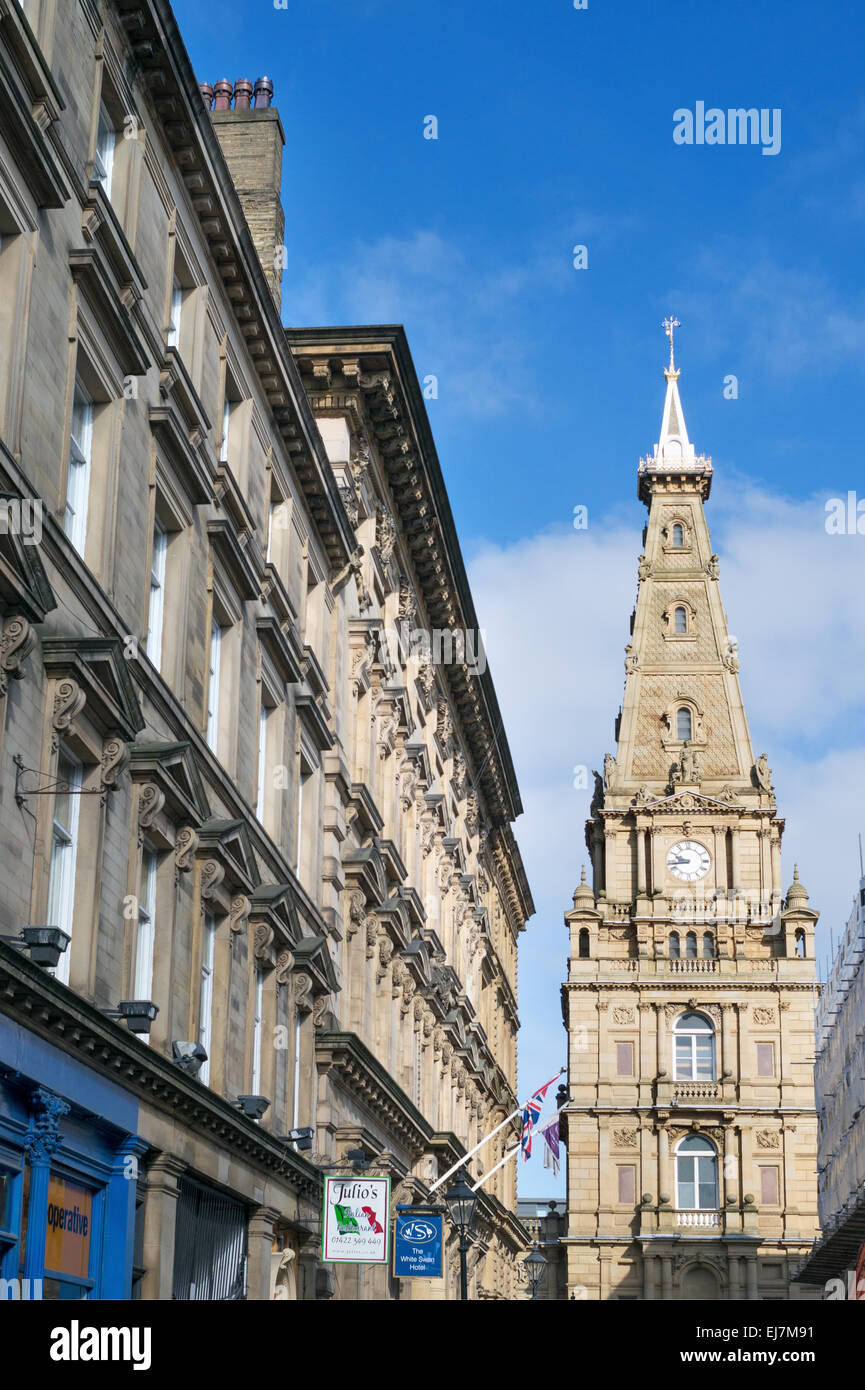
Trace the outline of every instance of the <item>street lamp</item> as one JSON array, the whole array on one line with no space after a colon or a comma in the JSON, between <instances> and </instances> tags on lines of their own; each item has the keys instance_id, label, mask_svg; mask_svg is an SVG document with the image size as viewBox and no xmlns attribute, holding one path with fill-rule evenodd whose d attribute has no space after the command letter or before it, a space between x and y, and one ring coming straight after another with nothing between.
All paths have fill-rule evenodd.
<instances>
[{"instance_id":1,"label":"street lamp","mask_svg":"<svg viewBox=\"0 0 865 1390\"><path fill-rule=\"evenodd\" d=\"M531 1301L536 1300L539 1287L544 1278L547 1266L547 1261L536 1245L525 1261L526 1271L531 1290Z\"/></svg>"},{"instance_id":2,"label":"street lamp","mask_svg":"<svg viewBox=\"0 0 865 1390\"><path fill-rule=\"evenodd\" d=\"M468 1300L467 1260L468 1244L467 1234L472 1222L477 1201L477 1195L468 1184L463 1176L459 1176L447 1192L445 1198L453 1225L459 1229L460 1241L459 1248L460 1260L461 1300Z\"/></svg>"}]
</instances>

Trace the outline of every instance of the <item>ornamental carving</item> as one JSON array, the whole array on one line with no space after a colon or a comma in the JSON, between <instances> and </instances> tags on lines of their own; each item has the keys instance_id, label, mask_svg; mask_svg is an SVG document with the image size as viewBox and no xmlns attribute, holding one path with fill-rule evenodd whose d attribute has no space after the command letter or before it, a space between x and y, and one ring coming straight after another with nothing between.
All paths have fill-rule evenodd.
<instances>
[{"instance_id":1,"label":"ornamental carving","mask_svg":"<svg viewBox=\"0 0 865 1390\"><path fill-rule=\"evenodd\" d=\"M52 724L54 732L52 747L56 752L58 744L58 736L65 734L78 714L82 711L86 702L86 694L74 680L67 677L58 683L55 690Z\"/></svg>"},{"instance_id":2,"label":"ornamental carving","mask_svg":"<svg viewBox=\"0 0 865 1390\"><path fill-rule=\"evenodd\" d=\"M359 436L352 441L350 454L349 467L356 485L360 483L364 476L371 466L372 460L369 444L363 436Z\"/></svg>"},{"instance_id":3,"label":"ornamental carving","mask_svg":"<svg viewBox=\"0 0 865 1390\"><path fill-rule=\"evenodd\" d=\"M384 934L379 944L379 962L376 971L376 980L380 983L384 978L393 955L393 942Z\"/></svg>"},{"instance_id":4,"label":"ornamental carving","mask_svg":"<svg viewBox=\"0 0 865 1390\"><path fill-rule=\"evenodd\" d=\"M21 664L34 648L36 641L36 634L26 619L20 616L14 616L7 619L0 634L0 696L5 695L8 687L8 679L21 679L24 675Z\"/></svg>"},{"instance_id":5,"label":"ornamental carving","mask_svg":"<svg viewBox=\"0 0 865 1390\"><path fill-rule=\"evenodd\" d=\"M141 787L138 804L138 821L140 829L145 830L151 827L156 816L163 808L165 801L165 796L161 789L154 783L146 783Z\"/></svg>"},{"instance_id":6,"label":"ornamental carving","mask_svg":"<svg viewBox=\"0 0 865 1390\"><path fill-rule=\"evenodd\" d=\"M624 1025L633 1024L635 1020L635 1012L633 1008L625 1007L615 1007L612 1012L613 1022L618 1025Z\"/></svg>"},{"instance_id":7,"label":"ornamental carving","mask_svg":"<svg viewBox=\"0 0 865 1390\"><path fill-rule=\"evenodd\" d=\"M759 1149L768 1150L778 1150L781 1146L781 1141L780 1134L776 1131L766 1130L756 1131L755 1137L756 1145Z\"/></svg>"},{"instance_id":8,"label":"ornamental carving","mask_svg":"<svg viewBox=\"0 0 865 1390\"><path fill-rule=\"evenodd\" d=\"M768 792L773 790L771 779L771 770L768 763L767 755L763 752L757 759L754 766L754 778L758 787Z\"/></svg>"},{"instance_id":9,"label":"ornamental carving","mask_svg":"<svg viewBox=\"0 0 865 1390\"><path fill-rule=\"evenodd\" d=\"M33 1110L29 1127L24 1139L24 1148L32 1162L41 1163L49 1162L60 1143L59 1124L60 1119L69 1113L71 1108L68 1102L45 1087L40 1086L35 1089L32 1098Z\"/></svg>"},{"instance_id":10,"label":"ornamental carving","mask_svg":"<svg viewBox=\"0 0 865 1390\"><path fill-rule=\"evenodd\" d=\"M295 1011L299 1014L308 1014L312 1007L310 996L312 991L312 979L306 972L295 975L294 996Z\"/></svg>"},{"instance_id":11,"label":"ornamental carving","mask_svg":"<svg viewBox=\"0 0 865 1390\"><path fill-rule=\"evenodd\" d=\"M239 933L245 928L251 907L250 901L245 895L237 895L232 899L229 914L229 926L232 933Z\"/></svg>"},{"instance_id":12,"label":"ornamental carving","mask_svg":"<svg viewBox=\"0 0 865 1390\"><path fill-rule=\"evenodd\" d=\"M325 1023L325 1017L329 1009L330 1003L330 999L328 995L320 995L315 999L312 1010L314 1028L321 1029Z\"/></svg>"},{"instance_id":13,"label":"ornamental carving","mask_svg":"<svg viewBox=\"0 0 865 1390\"><path fill-rule=\"evenodd\" d=\"M349 895L349 920L346 932L346 936L348 940L358 931L363 922L366 902L366 897L361 889L352 889Z\"/></svg>"},{"instance_id":14,"label":"ornamental carving","mask_svg":"<svg viewBox=\"0 0 865 1390\"><path fill-rule=\"evenodd\" d=\"M411 624L416 620L418 609L417 600L410 580L405 575L401 575L399 581L399 599L398 614L400 622Z\"/></svg>"},{"instance_id":15,"label":"ornamental carving","mask_svg":"<svg viewBox=\"0 0 865 1390\"><path fill-rule=\"evenodd\" d=\"M271 947L274 937L274 929L266 923L260 923L255 927L253 943L253 952L256 959L263 962L270 963L272 959Z\"/></svg>"},{"instance_id":16,"label":"ornamental carving","mask_svg":"<svg viewBox=\"0 0 865 1390\"><path fill-rule=\"evenodd\" d=\"M623 1128L612 1130L612 1137L614 1146L621 1149L628 1149L637 1148L638 1144L638 1133L637 1129Z\"/></svg>"},{"instance_id":17,"label":"ornamental carving","mask_svg":"<svg viewBox=\"0 0 865 1390\"><path fill-rule=\"evenodd\" d=\"M371 914L365 919L366 951L366 959L371 960L375 953L375 947L378 935L379 928L377 919Z\"/></svg>"},{"instance_id":18,"label":"ornamental carving","mask_svg":"<svg viewBox=\"0 0 865 1390\"><path fill-rule=\"evenodd\" d=\"M284 985L288 983L294 963L294 957L292 952L288 950L283 950L277 957L275 969L275 978L277 985Z\"/></svg>"},{"instance_id":19,"label":"ornamental carving","mask_svg":"<svg viewBox=\"0 0 865 1390\"><path fill-rule=\"evenodd\" d=\"M438 701L437 720L437 735L443 747L447 748L451 741L453 728L449 706L445 698Z\"/></svg>"},{"instance_id":20,"label":"ornamental carving","mask_svg":"<svg viewBox=\"0 0 865 1390\"><path fill-rule=\"evenodd\" d=\"M390 561L394 549L396 538L396 527L392 516L388 509L382 505L377 509L376 520L376 543L382 562L386 566Z\"/></svg>"},{"instance_id":21,"label":"ornamental carving","mask_svg":"<svg viewBox=\"0 0 865 1390\"><path fill-rule=\"evenodd\" d=\"M206 900L212 898L224 878L225 872L224 866L214 859L209 859L203 864L201 872L201 897Z\"/></svg>"},{"instance_id":22,"label":"ornamental carving","mask_svg":"<svg viewBox=\"0 0 865 1390\"><path fill-rule=\"evenodd\" d=\"M174 857L176 873L187 872L191 869L193 858L199 842L199 837L191 827L184 827L178 832L175 842Z\"/></svg>"},{"instance_id":23,"label":"ornamental carving","mask_svg":"<svg viewBox=\"0 0 865 1390\"><path fill-rule=\"evenodd\" d=\"M776 1017L775 1012L772 1008L762 1007L755 1007L753 1016L755 1025L773 1025L776 1021Z\"/></svg>"}]
</instances>

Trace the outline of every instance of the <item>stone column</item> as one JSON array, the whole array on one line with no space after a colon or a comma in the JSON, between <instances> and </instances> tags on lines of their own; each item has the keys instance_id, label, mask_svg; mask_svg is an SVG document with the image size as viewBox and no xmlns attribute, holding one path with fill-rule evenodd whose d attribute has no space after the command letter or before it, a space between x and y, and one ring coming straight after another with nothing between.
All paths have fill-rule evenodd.
<instances>
[{"instance_id":1,"label":"stone column","mask_svg":"<svg viewBox=\"0 0 865 1390\"><path fill-rule=\"evenodd\" d=\"M644 896L646 892L646 828L639 825L636 832L637 842L637 864L636 887L638 896Z\"/></svg>"},{"instance_id":2,"label":"stone column","mask_svg":"<svg viewBox=\"0 0 865 1390\"><path fill-rule=\"evenodd\" d=\"M713 827L714 841L714 866L715 870L714 879L716 889L724 891L727 887L726 827L716 823Z\"/></svg>"},{"instance_id":3,"label":"stone column","mask_svg":"<svg viewBox=\"0 0 865 1390\"><path fill-rule=\"evenodd\" d=\"M255 1210L250 1217L248 1229L248 1288L247 1297L249 1301L269 1301L271 1296L270 1285L272 1256L276 1222L280 1214L278 1210L270 1207L260 1207Z\"/></svg>"},{"instance_id":4,"label":"stone column","mask_svg":"<svg viewBox=\"0 0 865 1390\"><path fill-rule=\"evenodd\" d=\"M770 829L764 825L759 831L759 837L761 856L761 887L763 900L766 902L771 899L772 883ZM761 914L764 909L761 903Z\"/></svg>"},{"instance_id":5,"label":"stone column","mask_svg":"<svg viewBox=\"0 0 865 1390\"><path fill-rule=\"evenodd\" d=\"M734 1255L729 1258L728 1264L729 1284L729 1297L731 1301L741 1301L741 1263L739 1255Z\"/></svg>"},{"instance_id":6,"label":"stone column","mask_svg":"<svg viewBox=\"0 0 865 1390\"><path fill-rule=\"evenodd\" d=\"M658 895L661 891L663 880L663 872L660 857L660 827L654 826L650 827L651 865L652 884L651 889L653 895Z\"/></svg>"},{"instance_id":7,"label":"stone column","mask_svg":"<svg viewBox=\"0 0 865 1390\"><path fill-rule=\"evenodd\" d=\"M667 1195L672 1202L673 1194L671 1182L669 1134L666 1126L660 1126L658 1130L658 1180L659 1184L658 1195L660 1200L661 1195Z\"/></svg>"},{"instance_id":8,"label":"stone column","mask_svg":"<svg viewBox=\"0 0 865 1390\"><path fill-rule=\"evenodd\" d=\"M654 1301L655 1297L654 1288L654 1257L647 1250L644 1246L642 1255L643 1271L643 1301Z\"/></svg>"},{"instance_id":9,"label":"stone column","mask_svg":"<svg viewBox=\"0 0 865 1390\"><path fill-rule=\"evenodd\" d=\"M747 1292L746 1297L747 1301L758 1301L757 1280L757 1264L756 1253L751 1253L746 1259L746 1280Z\"/></svg>"},{"instance_id":10,"label":"stone column","mask_svg":"<svg viewBox=\"0 0 865 1390\"><path fill-rule=\"evenodd\" d=\"M147 1173L143 1257L146 1272L142 1278L141 1293L142 1301L172 1301L177 1204L179 1193L179 1181L186 1169L186 1163L170 1154L160 1154L150 1165Z\"/></svg>"},{"instance_id":11,"label":"stone column","mask_svg":"<svg viewBox=\"0 0 865 1390\"><path fill-rule=\"evenodd\" d=\"M672 1258L664 1255L661 1259L662 1285L661 1302L668 1302L672 1301Z\"/></svg>"},{"instance_id":12,"label":"stone column","mask_svg":"<svg viewBox=\"0 0 865 1390\"><path fill-rule=\"evenodd\" d=\"M658 1004L654 1006L657 1012L657 1076L671 1077L672 1074L668 1065L669 1036L666 1009L664 1005Z\"/></svg>"},{"instance_id":13,"label":"stone column","mask_svg":"<svg viewBox=\"0 0 865 1390\"><path fill-rule=\"evenodd\" d=\"M781 852L780 835L774 834L771 839L772 875L772 890L773 894L779 895L783 892L781 872Z\"/></svg>"},{"instance_id":14,"label":"stone column","mask_svg":"<svg viewBox=\"0 0 865 1390\"><path fill-rule=\"evenodd\" d=\"M740 830L738 823L731 829L731 836L732 882L729 886L736 894L741 890L740 861L740 844L739 842Z\"/></svg>"}]
</instances>

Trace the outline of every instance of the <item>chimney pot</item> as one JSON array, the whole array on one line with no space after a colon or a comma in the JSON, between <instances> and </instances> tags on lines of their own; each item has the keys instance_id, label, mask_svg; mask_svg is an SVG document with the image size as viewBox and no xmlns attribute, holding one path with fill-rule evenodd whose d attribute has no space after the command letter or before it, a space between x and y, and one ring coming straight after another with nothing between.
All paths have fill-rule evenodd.
<instances>
[{"instance_id":1,"label":"chimney pot","mask_svg":"<svg viewBox=\"0 0 865 1390\"><path fill-rule=\"evenodd\" d=\"M252 83L246 79L240 79L235 82L234 89L234 95L235 99L234 106L234 110L249 110L251 105L251 100L253 89Z\"/></svg>"},{"instance_id":2,"label":"chimney pot","mask_svg":"<svg viewBox=\"0 0 865 1390\"><path fill-rule=\"evenodd\" d=\"M230 109L233 89L231 82L226 79L220 79L214 86L215 101L214 106L214 110L226 110Z\"/></svg>"},{"instance_id":3,"label":"chimney pot","mask_svg":"<svg viewBox=\"0 0 865 1390\"><path fill-rule=\"evenodd\" d=\"M213 103L214 92L212 84L206 83L199 84L201 94L207 108L210 109Z\"/></svg>"},{"instance_id":4,"label":"chimney pot","mask_svg":"<svg viewBox=\"0 0 865 1390\"><path fill-rule=\"evenodd\" d=\"M255 99L254 104L256 109L262 109L270 107L273 95L273 82L268 76L262 76L255 81Z\"/></svg>"}]
</instances>

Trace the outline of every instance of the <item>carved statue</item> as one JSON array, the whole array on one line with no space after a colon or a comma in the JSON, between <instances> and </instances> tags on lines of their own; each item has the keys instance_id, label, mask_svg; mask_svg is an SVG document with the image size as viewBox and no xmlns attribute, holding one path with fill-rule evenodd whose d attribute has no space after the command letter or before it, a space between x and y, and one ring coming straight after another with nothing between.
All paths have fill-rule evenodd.
<instances>
[{"instance_id":1,"label":"carved statue","mask_svg":"<svg viewBox=\"0 0 865 1390\"><path fill-rule=\"evenodd\" d=\"M690 741L686 740L683 745L681 755L678 764L674 764L671 776L672 785L700 783L701 777L698 753L691 745Z\"/></svg>"},{"instance_id":2,"label":"carved statue","mask_svg":"<svg viewBox=\"0 0 865 1390\"><path fill-rule=\"evenodd\" d=\"M593 770L593 776L595 780L594 790L590 808L590 816L593 818L604 804L604 780L599 772Z\"/></svg>"},{"instance_id":3,"label":"carved statue","mask_svg":"<svg viewBox=\"0 0 865 1390\"><path fill-rule=\"evenodd\" d=\"M767 756L765 753L761 753L757 759L754 768L755 777L758 786L767 792L771 792L773 788L771 780L771 771L769 767Z\"/></svg>"},{"instance_id":4,"label":"carved statue","mask_svg":"<svg viewBox=\"0 0 865 1390\"><path fill-rule=\"evenodd\" d=\"M713 554L710 559L707 565L707 572L710 578L714 579L718 579L719 575L719 558L717 554Z\"/></svg>"},{"instance_id":5,"label":"carved statue","mask_svg":"<svg viewBox=\"0 0 865 1390\"><path fill-rule=\"evenodd\" d=\"M723 664L734 674L739 671L738 648L738 642L734 637L730 636L727 640L726 648L723 657Z\"/></svg>"},{"instance_id":6,"label":"carved statue","mask_svg":"<svg viewBox=\"0 0 865 1390\"><path fill-rule=\"evenodd\" d=\"M609 791L611 787L616 768L616 760L611 754L605 754L603 766L604 767L603 778L603 782L605 791Z\"/></svg>"},{"instance_id":7,"label":"carved statue","mask_svg":"<svg viewBox=\"0 0 865 1390\"><path fill-rule=\"evenodd\" d=\"M637 654L630 643L625 648L626 653L624 662L626 673L630 674L637 670L639 663L639 658Z\"/></svg>"}]
</instances>

